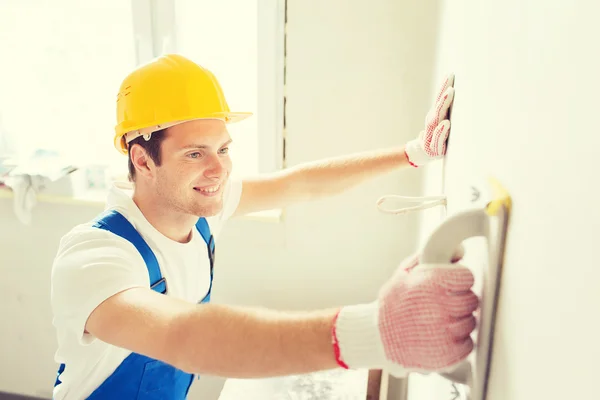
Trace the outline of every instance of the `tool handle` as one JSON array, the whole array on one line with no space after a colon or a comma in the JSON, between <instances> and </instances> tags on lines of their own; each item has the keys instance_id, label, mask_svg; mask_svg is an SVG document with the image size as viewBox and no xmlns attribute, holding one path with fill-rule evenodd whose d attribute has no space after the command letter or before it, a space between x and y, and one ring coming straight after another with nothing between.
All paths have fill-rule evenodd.
<instances>
[{"instance_id":1,"label":"tool handle","mask_svg":"<svg viewBox=\"0 0 600 400\"><path fill-rule=\"evenodd\" d=\"M450 263L454 253L464 240L473 237L486 235L488 228L488 216L483 208L478 208L458 213L450 217L443 222L431 233L422 250L420 264L431 264ZM461 363L454 370L438 373L442 376L454 382L462 384L471 384L472 376L472 367L469 361L466 360Z\"/></svg>"},{"instance_id":2,"label":"tool handle","mask_svg":"<svg viewBox=\"0 0 600 400\"><path fill-rule=\"evenodd\" d=\"M450 217L440 224L431 234L425 244L421 253L420 264L450 263L454 253L464 240L473 237L486 235L488 224L488 217L484 209L479 208L477 209L464 211L456 214Z\"/></svg>"}]
</instances>

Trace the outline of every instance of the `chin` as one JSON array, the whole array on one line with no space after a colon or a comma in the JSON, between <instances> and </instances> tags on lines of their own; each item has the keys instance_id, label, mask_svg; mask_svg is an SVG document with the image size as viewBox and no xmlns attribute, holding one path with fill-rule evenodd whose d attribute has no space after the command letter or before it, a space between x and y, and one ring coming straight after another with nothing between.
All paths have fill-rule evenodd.
<instances>
[{"instance_id":1,"label":"chin","mask_svg":"<svg viewBox=\"0 0 600 400\"><path fill-rule=\"evenodd\" d=\"M198 205L193 208L193 212L191 214L195 215L199 217L211 217L217 215L222 211L223 207L222 201L220 201L216 204L206 204Z\"/></svg>"}]
</instances>

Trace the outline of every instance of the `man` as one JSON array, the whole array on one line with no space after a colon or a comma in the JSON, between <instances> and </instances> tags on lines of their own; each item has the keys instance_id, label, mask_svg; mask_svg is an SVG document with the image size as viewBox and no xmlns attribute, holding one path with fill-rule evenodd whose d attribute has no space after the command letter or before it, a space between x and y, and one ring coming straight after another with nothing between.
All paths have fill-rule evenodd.
<instances>
[{"instance_id":1,"label":"man","mask_svg":"<svg viewBox=\"0 0 600 400\"><path fill-rule=\"evenodd\" d=\"M450 123L444 118L453 98L452 77L445 82L423 133L400 149L360 154L302 165L266 176L237 182L229 179L232 166L228 153L230 139L226 124L245 119L251 114L231 112L215 75L180 55L164 55L134 70L123 82L117 98L116 148L129 157L130 180L134 181L132 193L115 186L109 194L106 211L92 222L78 226L62 238L52 271L52 304L58 337L57 362L61 363L54 390L54 399L184 399L195 376L205 374L232 377L263 377L303 373L334 368L383 368L398 376L411 371L439 371L451 368L467 356L473 345L469 336L475 325L473 314L479 301L470 289L474 279L468 269L455 263L439 268L412 263L401 266L372 303L294 314L210 304L216 236L230 217L267 209L285 207L292 203L340 192L376 175L406 166L419 166L443 156Z\"/></svg>"}]
</instances>

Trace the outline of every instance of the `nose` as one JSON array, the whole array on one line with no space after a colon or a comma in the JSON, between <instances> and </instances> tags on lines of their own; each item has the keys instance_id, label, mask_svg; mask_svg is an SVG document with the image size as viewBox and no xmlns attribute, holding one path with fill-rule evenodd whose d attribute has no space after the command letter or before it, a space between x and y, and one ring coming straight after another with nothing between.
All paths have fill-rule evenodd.
<instances>
[{"instance_id":1,"label":"nose","mask_svg":"<svg viewBox=\"0 0 600 400\"><path fill-rule=\"evenodd\" d=\"M204 173L205 177L212 179L220 179L224 173L225 167L222 160L217 156L211 156L209 163Z\"/></svg>"}]
</instances>

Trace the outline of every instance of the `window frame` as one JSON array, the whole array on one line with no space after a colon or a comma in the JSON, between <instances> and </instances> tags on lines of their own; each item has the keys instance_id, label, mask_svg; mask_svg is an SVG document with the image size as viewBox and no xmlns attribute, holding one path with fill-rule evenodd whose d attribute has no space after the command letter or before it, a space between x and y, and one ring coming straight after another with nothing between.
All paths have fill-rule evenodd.
<instances>
[{"instance_id":1,"label":"window frame","mask_svg":"<svg viewBox=\"0 0 600 400\"><path fill-rule=\"evenodd\" d=\"M285 46L286 0L257 0L257 28L258 52L257 85L260 89L257 94L257 129L258 173L276 172L284 167L284 120L285 98ZM177 43L175 31L175 16L176 0L131 0L134 18L133 25L136 53L138 64L142 64L164 53L177 52Z\"/></svg>"}]
</instances>

